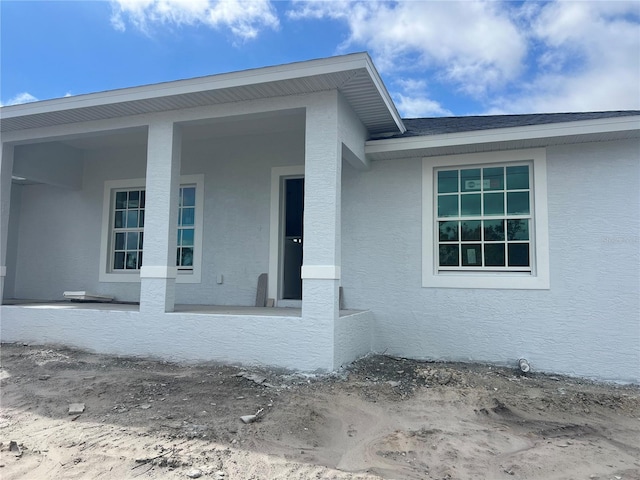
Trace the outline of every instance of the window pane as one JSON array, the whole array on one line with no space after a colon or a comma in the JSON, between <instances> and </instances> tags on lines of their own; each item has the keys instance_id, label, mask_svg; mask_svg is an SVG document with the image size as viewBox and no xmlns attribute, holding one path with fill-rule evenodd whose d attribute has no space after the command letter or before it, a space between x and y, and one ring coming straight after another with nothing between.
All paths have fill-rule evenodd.
<instances>
[{"instance_id":1,"label":"window pane","mask_svg":"<svg viewBox=\"0 0 640 480\"><path fill-rule=\"evenodd\" d=\"M498 244L485 244L484 248L485 258L485 266L505 266L505 246L502 242Z\"/></svg>"},{"instance_id":2,"label":"window pane","mask_svg":"<svg viewBox=\"0 0 640 480\"><path fill-rule=\"evenodd\" d=\"M143 252L141 251L139 252L138 253L138 268L141 268L142 264L142 260Z\"/></svg>"},{"instance_id":3,"label":"window pane","mask_svg":"<svg viewBox=\"0 0 640 480\"><path fill-rule=\"evenodd\" d=\"M143 191L140 191L140 208L145 208L145 203L146 195L145 190L141 190Z\"/></svg>"},{"instance_id":4,"label":"window pane","mask_svg":"<svg viewBox=\"0 0 640 480\"><path fill-rule=\"evenodd\" d=\"M472 245L462 245L462 266L481 266L482 262L481 249L481 244L474 244Z\"/></svg>"},{"instance_id":5,"label":"window pane","mask_svg":"<svg viewBox=\"0 0 640 480\"><path fill-rule=\"evenodd\" d=\"M440 245L439 250L439 266L459 266L459 260L458 255L459 249L458 245Z\"/></svg>"},{"instance_id":6,"label":"window pane","mask_svg":"<svg viewBox=\"0 0 640 480\"><path fill-rule=\"evenodd\" d=\"M484 215L504 215L504 195L501 193L488 193L484 195Z\"/></svg>"},{"instance_id":7,"label":"window pane","mask_svg":"<svg viewBox=\"0 0 640 480\"><path fill-rule=\"evenodd\" d=\"M481 221L466 221L462 222L461 229L461 237L462 241L477 241L481 240Z\"/></svg>"},{"instance_id":8,"label":"window pane","mask_svg":"<svg viewBox=\"0 0 640 480\"><path fill-rule=\"evenodd\" d=\"M515 166L506 168L507 176L507 190L522 189L529 189L529 167L525 165L526 166Z\"/></svg>"},{"instance_id":9,"label":"window pane","mask_svg":"<svg viewBox=\"0 0 640 480\"><path fill-rule=\"evenodd\" d=\"M508 240L529 240L529 230L528 226L529 224L528 220L522 219L524 220L507 220L507 236Z\"/></svg>"},{"instance_id":10,"label":"window pane","mask_svg":"<svg viewBox=\"0 0 640 480\"><path fill-rule=\"evenodd\" d=\"M485 241L504 241L504 220L493 220L489 221L484 221L484 231Z\"/></svg>"},{"instance_id":11,"label":"window pane","mask_svg":"<svg viewBox=\"0 0 640 480\"><path fill-rule=\"evenodd\" d=\"M182 231L183 230L179 228L177 231L177 246L181 246Z\"/></svg>"},{"instance_id":12,"label":"window pane","mask_svg":"<svg viewBox=\"0 0 640 480\"><path fill-rule=\"evenodd\" d=\"M116 209L122 209L126 208L127 200L127 192L117 192L116 195Z\"/></svg>"},{"instance_id":13,"label":"window pane","mask_svg":"<svg viewBox=\"0 0 640 480\"><path fill-rule=\"evenodd\" d=\"M137 250L138 248L138 233L136 232L127 232L127 242L126 249L129 250Z\"/></svg>"},{"instance_id":14,"label":"window pane","mask_svg":"<svg viewBox=\"0 0 640 480\"><path fill-rule=\"evenodd\" d=\"M126 257L126 269L137 269L137 251L135 252L127 252Z\"/></svg>"},{"instance_id":15,"label":"window pane","mask_svg":"<svg viewBox=\"0 0 640 480\"><path fill-rule=\"evenodd\" d=\"M438 193L449 193L458 192L458 170L454 170L450 171L438 171Z\"/></svg>"},{"instance_id":16,"label":"window pane","mask_svg":"<svg viewBox=\"0 0 640 480\"><path fill-rule=\"evenodd\" d=\"M445 217L458 216L458 195L449 195L445 196L438 196L438 216Z\"/></svg>"},{"instance_id":17,"label":"window pane","mask_svg":"<svg viewBox=\"0 0 640 480\"><path fill-rule=\"evenodd\" d=\"M138 226L138 211L136 210L128 210L127 213L127 228L137 228Z\"/></svg>"},{"instance_id":18,"label":"window pane","mask_svg":"<svg viewBox=\"0 0 640 480\"><path fill-rule=\"evenodd\" d=\"M188 247L182 249L182 253L180 265L182 267L192 267L193 265L193 248Z\"/></svg>"},{"instance_id":19,"label":"window pane","mask_svg":"<svg viewBox=\"0 0 640 480\"><path fill-rule=\"evenodd\" d=\"M439 241L458 241L458 222L439 222Z\"/></svg>"},{"instance_id":20,"label":"window pane","mask_svg":"<svg viewBox=\"0 0 640 480\"><path fill-rule=\"evenodd\" d=\"M128 208L138 208L139 204L139 191L130 191L129 194Z\"/></svg>"},{"instance_id":21,"label":"window pane","mask_svg":"<svg viewBox=\"0 0 640 480\"><path fill-rule=\"evenodd\" d=\"M114 264L113 268L116 269L124 269L124 265L125 253L123 252L116 252L114 256Z\"/></svg>"},{"instance_id":22,"label":"window pane","mask_svg":"<svg viewBox=\"0 0 640 480\"><path fill-rule=\"evenodd\" d=\"M481 169L471 169L467 170L461 170L461 192L474 191L480 191L482 186L480 177L481 173Z\"/></svg>"},{"instance_id":23,"label":"window pane","mask_svg":"<svg viewBox=\"0 0 640 480\"><path fill-rule=\"evenodd\" d=\"M114 215L114 228L123 228L124 226L124 211L116 211Z\"/></svg>"},{"instance_id":24,"label":"window pane","mask_svg":"<svg viewBox=\"0 0 640 480\"><path fill-rule=\"evenodd\" d=\"M140 232L139 235L139 240L138 249L141 250L143 249L143 232Z\"/></svg>"},{"instance_id":25,"label":"window pane","mask_svg":"<svg viewBox=\"0 0 640 480\"><path fill-rule=\"evenodd\" d=\"M195 206L195 187L185 187L181 190L183 191L182 200L182 206Z\"/></svg>"},{"instance_id":26,"label":"window pane","mask_svg":"<svg viewBox=\"0 0 640 480\"><path fill-rule=\"evenodd\" d=\"M182 232L182 241L181 245L184 246L193 246L194 242L194 229L183 229Z\"/></svg>"},{"instance_id":27,"label":"window pane","mask_svg":"<svg viewBox=\"0 0 640 480\"><path fill-rule=\"evenodd\" d=\"M507 192L507 214L529 214L530 210L529 205L529 192Z\"/></svg>"},{"instance_id":28,"label":"window pane","mask_svg":"<svg viewBox=\"0 0 640 480\"><path fill-rule=\"evenodd\" d=\"M504 171L503 167L495 167L493 168L483 168L483 180L484 190L504 190Z\"/></svg>"},{"instance_id":29,"label":"window pane","mask_svg":"<svg viewBox=\"0 0 640 480\"><path fill-rule=\"evenodd\" d=\"M139 226L140 228L144 227L144 210L140 210L139 213Z\"/></svg>"},{"instance_id":30,"label":"window pane","mask_svg":"<svg viewBox=\"0 0 640 480\"><path fill-rule=\"evenodd\" d=\"M125 234L123 233L116 233L115 237L114 248L116 250L124 250L125 248Z\"/></svg>"},{"instance_id":31,"label":"window pane","mask_svg":"<svg viewBox=\"0 0 640 480\"><path fill-rule=\"evenodd\" d=\"M508 258L509 266L530 266L529 257L529 244L525 243L526 244L508 244Z\"/></svg>"},{"instance_id":32,"label":"window pane","mask_svg":"<svg viewBox=\"0 0 640 480\"><path fill-rule=\"evenodd\" d=\"M481 194L468 194L466 195L461 195L461 215L481 215Z\"/></svg>"},{"instance_id":33,"label":"window pane","mask_svg":"<svg viewBox=\"0 0 640 480\"><path fill-rule=\"evenodd\" d=\"M182 225L188 226L193 225L193 224L195 220L195 209L193 208L183 208L182 211Z\"/></svg>"}]
</instances>

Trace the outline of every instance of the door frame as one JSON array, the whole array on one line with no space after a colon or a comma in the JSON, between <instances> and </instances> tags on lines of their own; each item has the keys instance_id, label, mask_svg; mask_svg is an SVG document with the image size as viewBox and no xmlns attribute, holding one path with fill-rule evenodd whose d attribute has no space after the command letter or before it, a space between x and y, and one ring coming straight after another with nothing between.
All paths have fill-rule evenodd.
<instances>
[{"instance_id":1,"label":"door frame","mask_svg":"<svg viewBox=\"0 0 640 480\"><path fill-rule=\"evenodd\" d=\"M302 300L285 300L281 299L282 291L281 285L282 281L282 251L283 245L282 236L283 230L282 219L284 206L282 199L283 192L282 187L284 178L297 178L304 177L304 165L295 165L297 166L276 167L272 167L271 174L270 222L269 262L268 281L268 298L273 298L277 306L301 307Z\"/></svg>"}]
</instances>

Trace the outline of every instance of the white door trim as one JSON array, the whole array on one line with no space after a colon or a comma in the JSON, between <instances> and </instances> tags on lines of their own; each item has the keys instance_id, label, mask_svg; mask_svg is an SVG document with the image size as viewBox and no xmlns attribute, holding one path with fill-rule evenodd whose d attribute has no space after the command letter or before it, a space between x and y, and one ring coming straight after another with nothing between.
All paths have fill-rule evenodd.
<instances>
[{"instance_id":1,"label":"white door trim","mask_svg":"<svg viewBox=\"0 0 640 480\"><path fill-rule=\"evenodd\" d=\"M268 298L272 298L278 303L278 291L280 271L280 220L282 211L280 186L283 177L287 177L304 176L304 165L296 165L298 166L272 167L271 176L270 218L269 266L268 277Z\"/></svg>"}]
</instances>

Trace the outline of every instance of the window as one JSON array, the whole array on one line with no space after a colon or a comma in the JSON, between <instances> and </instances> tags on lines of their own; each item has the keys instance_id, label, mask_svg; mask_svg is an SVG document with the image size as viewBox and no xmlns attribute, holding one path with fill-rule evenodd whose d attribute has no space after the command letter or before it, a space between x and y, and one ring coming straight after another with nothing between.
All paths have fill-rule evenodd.
<instances>
[{"instance_id":1,"label":"window","mask_svg":"<svg viewBox=\"0 0 640 480\"><path fill-rule=\"evenodd\" d=\"M139 281L140 268L143 264L144 225L145 219L145 196L144 179L134 180L105 182L103 214L103 237L101 248L100 282L126 282ZM202 255L203 175L181 176L181 184L178 200L178 217L176 251L177 283L200 283L200 266Z\"/></svg>"},{"instance_id":2,"label":"window","mask_svg":"<svg viewBox=\"0 0 640 480\"><path fill-rule=\"evenodd\" d=\"M179 271L189 271L193 270L193 259L195 231L195 210L196 186L183 186L180 188L179 199L178 226L177 235L177 256L176 265Z\"/></svg>"},{"instance_id":3,"label":"window","mask_svg":"<svg viewBox=\"0 0 640 480\"><path fill-rule=\"evenodd\" d=\"M423 286L466 288L548 288L548 266L546 188L546 161L543 149L514 152L498 152L484 154L429 158L423 159Z\"/></svg>"},{"instance_id":4,"label":"window","mask_svg":"<svg viewBox=\"0 0 640 480\"><path fill-rule=\"evenodd\" d=\"M112 235L111 242L113 246L112 267L113 271L132 270L138 270L142 264L143 232L144 220L145 190L135 189L129 190L116 191L114 197L114 209Z\"/></svg>"}]
</instances>

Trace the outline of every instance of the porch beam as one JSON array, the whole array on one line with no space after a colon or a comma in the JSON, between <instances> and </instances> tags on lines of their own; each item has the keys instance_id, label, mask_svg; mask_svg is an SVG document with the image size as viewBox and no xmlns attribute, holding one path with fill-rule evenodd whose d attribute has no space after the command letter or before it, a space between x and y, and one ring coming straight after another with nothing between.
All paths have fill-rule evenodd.
<instances>
[{"instance_id":1,"label":"porch beam","mask_svg":"<svg viewBox=\"0 0 640 480\"><path fill-rule=\"evenodd\" d=\"M145 218L143 253L143 265L140 271L141 288L140 297L140 312L156 313L173 312L175 304L176 257L178 202L181 161L181 128L169 120L150 123L148 133Z\"/></svg>"},{"instance_id":2,"label":"porch beam","mask_svg":"<svg viewBox=\"0 0 640 480\"><path fill-rule=\"evenodd\" d=\"M8 233L10 209L12 176L14 157L14 146L7 143L3 143L0 152L0 304L4 294L4 288L7 271L7 255Z\"/></svg>"}]
</instances>

